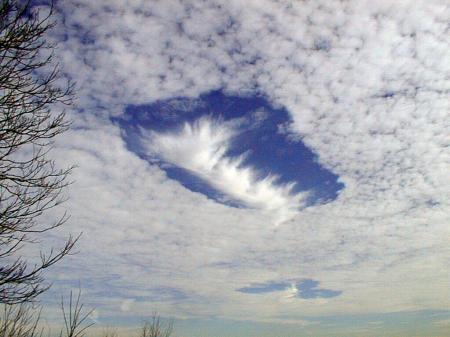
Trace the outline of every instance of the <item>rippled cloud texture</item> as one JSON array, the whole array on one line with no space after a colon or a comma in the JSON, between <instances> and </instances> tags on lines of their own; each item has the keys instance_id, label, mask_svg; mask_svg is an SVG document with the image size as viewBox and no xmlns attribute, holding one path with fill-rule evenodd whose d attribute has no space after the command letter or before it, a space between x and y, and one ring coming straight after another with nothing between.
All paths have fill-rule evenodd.
<instances>
[{"instance_id":1,"label":"rippled cloud texture","mask_svg":"<svg viewBox=\"0 0 450 337\"><path fill-rule=\"evenodd\" d=\"M53 269L54 292L81 284L89 301L97 306L99 323L111 317L127 317L157 310L163 315L185 318L245 319L263 322L298 324L303 327L319 325L317 316L438 310L449 310L450 209L449 92L450 86L449 5L444 1L167 1L89 1L73 0L57 2L59 24L51 37L59 43L58 57L65 74L78 83L78 109L68 112L74 121L72 130L58 141L55 153L60 163L77 163L67 208L72 215L66 230L85 232L78 246L80 253ZM235 127L206 117L177 130L144 131L148 151L177 166L190 170L215 188L254 207L233 207L190 189L169 175L164 167L133 152L125 142L126 131L116 120L125 117L126 107L179 98L194 104L199 96L217 89L230 96L265 96L273 105L286 109L291 120L279 131L312 150L319 166L337 176L342 187L334 200L294 209L290 203L301 204L281 186L253 178L252 172L221 155ZM258 295L238 290L257 284L287 284L295 280L309 280L337 296L291 296L299 284ZM274 211L282 205L288 214L278 226L274 225ZM434 327L441 328L449 317L436 316ZM380 325L366 325L363 336Z\"/></svg>"}]
</instances>

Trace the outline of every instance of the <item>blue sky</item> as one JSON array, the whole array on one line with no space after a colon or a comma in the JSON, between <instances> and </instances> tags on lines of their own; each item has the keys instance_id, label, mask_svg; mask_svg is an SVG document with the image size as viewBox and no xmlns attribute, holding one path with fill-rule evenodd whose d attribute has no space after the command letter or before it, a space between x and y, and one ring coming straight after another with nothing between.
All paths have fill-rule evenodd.
<instances>
[{"instance_id":1,"label":"blue sky","mask_svg":"<svg viewBox=\"0 0 450 337\"><path fill-rule=\"evenodd\" d=\"M165 1L57 1L57 25L49 38L60 46L55 55L65 76L77 82L78 104L66 112L73 122L71 130L57 140L53 154L59 165L77 165L72 177L76 182L67 189L69 199L59 211L67 210L72 218L48 240L57 247L68 233L84 233L77 247L79 253L64 260L45 274L54 287L42 298L49 306L48 319L56 317L59 295L80 287L87 306L96 307L92 319L100 326L115 323L121 330L130 328L155 311L175 319L184 335L249 336L307 335L328 336L442 336L450 327L450 271L450 224L449 127L450 51L448 38L449 6L443 1L250 1Z\"/></svg>"},{"instance_id":2,"label":"blue sky","mask_svg":"<svg viewBox=\"0 0 450 337\"><path fill-rule=\"evenodd\" d=\"M335 297L341 295L342 291L338 291L334 290L319 288L320 282L310 279L304 279L299 281L295 280L291 282L271 282L264 284L256 284L241 288L236 290L243 293L256 294L263 294L268 293L288 290L289 289L292 293L292 297L297 297L305 299L326 298L330 298Z\"/></svg>"}]
</instances>

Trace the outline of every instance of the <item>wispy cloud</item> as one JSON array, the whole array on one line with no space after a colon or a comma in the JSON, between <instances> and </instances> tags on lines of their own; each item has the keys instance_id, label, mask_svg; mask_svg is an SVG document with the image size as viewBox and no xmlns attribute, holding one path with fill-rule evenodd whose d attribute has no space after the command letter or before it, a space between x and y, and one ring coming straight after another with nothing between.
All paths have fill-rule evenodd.
<instances>
[{"instance_id":1,"label":"wispy cloud","mask_svg":"<svg viewBox=\"0 0 450 337\"><path fill-rule=\"evenodd\" d=\"M264 177L254 168L244 164L245 154L235 157L228 155L231 142L239 131L239 120L225 122L204 117L191 124L186 123L179 131L161 133L143 130L143 141L149 154L156 156L169 163L193 172L213 186L227 195L242 202L245 206L265 210L276 211L278 215L276 220L277 224L289 219L303 207L306 193L292 193L295 182L284 184L278 182L278 177L274 175L268 175Z\"/></svg>"}]
</instances>

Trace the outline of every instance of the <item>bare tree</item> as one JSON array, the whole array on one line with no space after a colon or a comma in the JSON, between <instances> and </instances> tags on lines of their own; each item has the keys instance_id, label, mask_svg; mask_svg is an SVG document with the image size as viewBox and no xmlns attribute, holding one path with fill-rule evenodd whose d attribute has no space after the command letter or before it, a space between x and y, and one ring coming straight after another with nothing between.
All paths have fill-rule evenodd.
<instances>
[{"instance_id":1,"label":"bare tree","mask_svg":"<svg viewBox=\"0 0 450 337\"><path fill-rule=\"evenodd\" d=\"M61 330L59 337L84 337L87 329L94 325L94 323L88 323L86 322L89 317L93 312L93 309L84 314L83 309L83 305L80 301L81 293L80 289L76 298L76 300L71 290L70 294L68 308L65 306L63 297L61 300L61 309L63 314L65 331Z\"/></svg>"},{"instance_id":2,"label":"bare tree","mask_svg":"<svg viewBox=\"0 0 450 337\"><path fill-rule=\"evenodd\" d=\"M43 330L38 328L38 324L40 319L41 311L33 310L28 303L22 303L16 306L4 305L0 318L0 337L42 337L43 333Z\"/></svg>"},{"instance_id":3,"label":"bare tree","mask_svg":"<svg viewBox=\"0 0 450 337\"><path fill-rule=\"evenodd\" d=\"M108 327L104 328L101 336L104 337L119 337L118 331L117 328L112 328L114 327L106 326Z\"/></svg>"},{"instance_id":4,"label":"bare tree","mask_svg":"<svg viewBox=\"0 0 450 337\"><path fill-rule=\"evenodd\" d=\"M145 321L141 329L139 337L170 337L173 331L173 320L170 320L165 324L161 321L160 316L155 313L150 320Z\"/></svg>"},{"instance_id":5,"label":"bare tree","mask_svg":"<svg viewBox=\"0 0 450 337\"><path fill-rule=\"evenodd\" d=\"M29 303L22 303L15 305L8 305L2 304L0 312L0 337L43 337L44 333L44 328L40 321L42 307L35 308ZM87 329L94 324L86 321L93 311L83 312L83 304L80 304L81 290L75 298L71 291L68 303L64 303L64 298L61 299L61 308L64 321L64 326L59 333L59 337L84 337ZM45 335L49 336L53 335L49 329Z\"/></svg>"},{"instance_id":6,"label":"bare tree","mask_svg":"<svg viewBox=\"0 0 450 337\"><path fill-rule=\"evenodd\" d=\"M66 214L51 223L42 222L41 217L45 212L59 205L63 200L61 192L68 183L67 177L71 169L58 169L54 161L47 157L54 138L68 129L69 124L65 119L65 112L53 112L64 105L72 104L73 86L68 80L64 85L57 65L53 65L53 53L56 47L45 39L46 32L55 24L51 20L53 8L50 4L48 13L43 15L30 4L17 0L0 0L0 303L13 304L32 300L48 288L42 276L42 271L57 262L71 251L77 238L69 237L62 249L56 250L52 248L46 253L41 251L39 261L30 263L22 254L24 246L38 242L42 234L62 225L68 219Z\"/></svg>"}]
</instances>

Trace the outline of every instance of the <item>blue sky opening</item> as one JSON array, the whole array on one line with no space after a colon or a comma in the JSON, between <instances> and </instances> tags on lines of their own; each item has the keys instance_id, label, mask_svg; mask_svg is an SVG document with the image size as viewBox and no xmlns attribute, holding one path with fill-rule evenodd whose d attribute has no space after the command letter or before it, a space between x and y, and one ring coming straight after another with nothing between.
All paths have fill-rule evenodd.
<instances>
[{"instance_id":1,"label":"blue sky opening","mask_svg":"<svg viewBox=\"0 0 450 337\"><path fill-rule=\"evenodd\" d=\"M224 158L242 158L238 166L252 168L258 180L263 180L270 176L274 185L290 185L289 193L294 194L308 191L308 195L305 201L305 206L329 202L335 199L344 185L339 181L339 177L319 163L315 154L299 139L290 135L288 129L291 120L288 111L281 107L275 107L262 95L246 96L228 95L221 91L213 91L196 98L176 98L161 100L145 105L128 105L122 117L114 119L121 127L128 148L143 158L152 162L158 162L170 178L178 181L184 186L192 191L201 193L218 202L235 207L247 207L246 203L214 186L200 175L182 166L168 162L159 156L149 154L142 144L142 130L163 134L180 131L187 124L193 125L201 119L207 118L215 122L230 125L235 129L224 154Z\"/></svg>"},{"instance_id":2,"label":"blue sky opening","mask_svg":"<svg viewBox=\"0 0 450 337\"><path fill-rule=\"evenodd\" d=\"M283 282L271 282L254 284L249 286L237 289L238 292L250 294L265 294L269 293L285 291L292 288L292 292L296 297L306 299L325 298L329 298L336 297L342 294L342 291L327 289L319 287L320 282L316 280L310 279L303 279L299 281Z\"/></svg>"}]
</instances>

